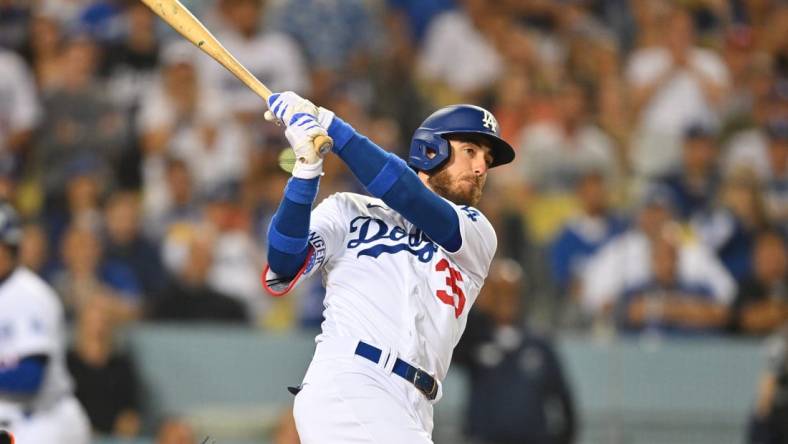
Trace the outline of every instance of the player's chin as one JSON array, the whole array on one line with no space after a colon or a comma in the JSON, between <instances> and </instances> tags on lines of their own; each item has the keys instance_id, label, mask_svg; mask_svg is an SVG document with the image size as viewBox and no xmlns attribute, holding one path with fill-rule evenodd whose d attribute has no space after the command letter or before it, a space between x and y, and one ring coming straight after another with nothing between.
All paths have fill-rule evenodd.
<instances>
[{"instance_id":1,"label":"player's chin","mask_svg":"<svg viewBox=\"0 0 788 444\"><path fill-rule=\"evenodd\" d=\"M454 189L450 196L446 196L449 200L459 205L476 206L481 199L482 191L481 187L475 184L470 184L465 182L461 185L471 185L469 186L459 186Z\"/></svg>"}]
</instances>

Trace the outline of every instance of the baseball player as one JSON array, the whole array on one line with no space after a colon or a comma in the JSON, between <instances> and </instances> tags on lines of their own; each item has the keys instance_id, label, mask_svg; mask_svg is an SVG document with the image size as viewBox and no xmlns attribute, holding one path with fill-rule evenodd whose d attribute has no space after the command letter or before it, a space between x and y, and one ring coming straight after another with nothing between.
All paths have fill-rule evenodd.
<instances>
[{"instance_id":1,"label":"baseball player","mask_svg":"<svg viewBox=\"0 0 788 444\"><path fill-rule=\"evenodd\" d=\"M6 203L0 203L0 428L11 432L19 443L72 443L81 444L90 442L90 426L87 417L72 391L72 383L66 369L64 358L65 339L63 309L57 295L40 277L17 263L17 252L21 235L19 219L14 209Z\"/></svg>"},{"instance_id":2,"label":"baseball player","mask_svg":"<svg viewBox=\"0 0 788 444\"><path fill-rule=\"evenodd\" d=\"M274 295L284 294L302 278L321 270L326 291L323 331L318 337L315 354L295 399L294 416L302 443L430 443L433 424L433 405L442 395L441 382L447 373L453 350L465 327L468 312L482 286L497 245L495 231L484 215L472 206L478 202L489 168L513 161L514 151L499 135L497 122L489 111L469 104L444 107L427 118L414 134L407 163L373 143L327 109L317 107L289 91L270 97L268 118L282 120L287 126L285 133L298 158L269 231L269 263L264 272L266 289ZM322 159L311 156L313 139L327 133L334 141L333 150L346 164L373 197L350 193L335 193L312 210L322 169Z\"/></svg>"}]
</instances>

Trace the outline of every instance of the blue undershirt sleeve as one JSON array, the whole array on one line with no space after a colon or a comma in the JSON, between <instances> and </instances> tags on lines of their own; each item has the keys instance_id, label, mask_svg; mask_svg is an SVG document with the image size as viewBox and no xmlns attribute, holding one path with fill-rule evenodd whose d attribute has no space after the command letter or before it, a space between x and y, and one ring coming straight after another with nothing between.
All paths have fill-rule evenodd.
<instances>
[{"instance_id":1,"label":"blue undershirt sleeve","mask_svg":"<svg viewBox=\"0 0 788 444\"><path fill-rule=\"evenodd\" d=\"M308 241L311 209L318 190L319 178L309 179L301 179L293 177L288 181L281 203L273 217L268 233L268 260L270 269L279 276L292 277L296 275L306 260L308 249Z\"/></svg>"},{"instance_id":2,"label":"blue undershirt sleeve","mask_svg":"<svg viewBox=\"0 0 788 444\"><path fill-rule=\"evenodd\" d=\"M334 118L327 132L334 140L334 151L348 166L351 171L372 195L381 199L389 206L426 233L428 237L450 252L457 252L462 244L459 219L452 205L427 188L402 159L384 150L365 137L357 133L353 128L338 117Z\"/></svg>"},{"instance_id":3,"label":"blue undershirt sleeve","mask_svg":"<svg viewBox=\"0 0 788 444\"><path fill-rule=\"evenodd\" d=\"M11 368L4 368L0 369L0 392L18 395L33 395L38 392L43 381L46 368L47 360L46 356L33 356L22 359L17 365Z\"/></svg>"}]
</instances>

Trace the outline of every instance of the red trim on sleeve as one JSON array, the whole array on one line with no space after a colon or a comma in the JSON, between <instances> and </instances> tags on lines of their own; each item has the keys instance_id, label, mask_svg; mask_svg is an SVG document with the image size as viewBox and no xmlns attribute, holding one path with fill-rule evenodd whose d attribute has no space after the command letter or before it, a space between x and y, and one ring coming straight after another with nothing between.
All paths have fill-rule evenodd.
<instances>
[{"instance_id":1,"label":"red trim on sleeve","mask_svg":"<svg viewBox=\"0 0 788 444\"><path fill-rule=\"evenodd\" d=\"M303 274L305 273L308 266L313 259L314 249L310 244L306 258L302 266L294 277L290 281L287 287L281 291L277 291L271 288L267 283L266 276L270 268L268 263L266 264L261 275L262 284L265 290L273 297L280 297L288 293L295 285Z\"/></svg>"}]
</instances>

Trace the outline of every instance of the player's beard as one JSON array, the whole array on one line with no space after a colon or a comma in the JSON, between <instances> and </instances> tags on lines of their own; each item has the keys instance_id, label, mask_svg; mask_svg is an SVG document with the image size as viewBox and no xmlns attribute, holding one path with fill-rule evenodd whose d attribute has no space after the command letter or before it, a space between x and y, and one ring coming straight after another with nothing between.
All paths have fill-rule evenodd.
<instances>
[{"instance_id":1,"label":"player's beard","mask_svg":"<svg viewBox=\"0 0 788 444\"><path fill-rule=\"evenodd\" d=\"M481 178L472 174L454 177L449 173L448 169L444 169L428 177L428 182L431 188L439 195L459 205L463 205L476 206L481 198L483 183Z\"/></svg>"}]
</instances>

